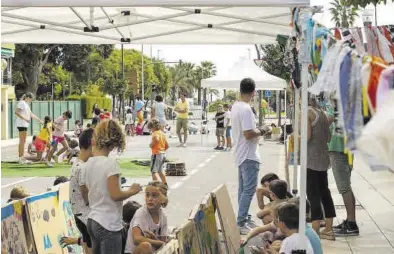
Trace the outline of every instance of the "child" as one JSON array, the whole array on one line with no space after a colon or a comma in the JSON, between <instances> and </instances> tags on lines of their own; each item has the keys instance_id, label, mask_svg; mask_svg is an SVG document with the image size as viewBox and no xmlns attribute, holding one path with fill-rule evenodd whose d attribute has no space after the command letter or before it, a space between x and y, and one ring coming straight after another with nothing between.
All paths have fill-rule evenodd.
<instances>
[{"instance_id":1,"label":"child","mask_svg":"<svg viewBox=\"0 0 394 254\"><path fill-rule=\"evenodd\" d=\"M76 139L71 139L70 144L70 149L66 152L65 156L67 160L67 163L70 163L72 159L78 157L80 152L79 143Z\"/></svg>"},{"instance_id":2,"label":"child","mask_svg":"<svg viewBox=\"0 0 394 254\"><path fill-rule=\"evenodd\" d=\"M64 176L60 176L56 178L54 182L53 186L56 186L60 184L68 182L70 180L66 177Z\"/></svg>"},{"instance_id":3,"label":"child","mask_svg":"<svg viewBox=\"0 0 394 254\"><path fill-rule=\"evenodd\" d=\"M74 134L76 137L80 137L79 136L83 130L83 128L82 124L80 120L76 120L75 123L74 130Z\"/></svg>"},{"instance_id":4,"label":"child","mask_svg":"<svg viewBox=\"0 0 394 254\"><path fill-rule=\"evenodd\" d=\"M8 203L16 200L20 200L30 196L30 194L27 190L27 189L22 186L16 186L11 190L10 195L10 199L6 202Z\"/></svg>"},{"instance_id":5,"label":"child","mask_svg":"<svg viewBox=\"0 0 394 254\"><path fill-rule=\"evenodd\" d=\"M36 139L36 135L35 134L32 138L32 144L31 142L28 146L28 153L31 155L36 155L36 148L34 144L34 143Z\"/></svg>"},{"instance_id":6,"label":"child","mask_svg":"<svg viewBox=\"0 0 394 254\"><path fill-rule=\"evenodd\" d=\"M216 150L224 150L224 145L225 141L224 136L224 118L225 112L223 111L223 107L222 105L218 105L218 110L215 116L216 124L216 131L217 143L217 147L213 148Z\"/></svg>"},{"instance_id":7,"label":"child","mask_svg":"<svg viewBox=\"0 0 394 254\"><path fill-rule=\"evenodd\" d=\"M149 122L150 121L146 120L142 127L142 132L143 134L141 135L147 136L151 135L151 132L149 128Z\"/></svg>"},{"instance_id":8,"label":"child","mask_svg":"<svg viewBox=\"0 0 394 254\"><path fill-rule=\"evenodd\" d=\"M273 201L270 196L269 186L270 182L274 181L275 180L279 180L279 178L276 174L272 173L268 173L262 177L260 183L261 183L261 187L258 187L256 191L256 194L259 208L262 210L264 209L265 205L264 201L264 197L268 198L270 201L271 202ZM287 191L287 196L288 198L292 198L292 195L288 192Z\"/></svg>"},{"instance_id":9,"label":"child","mask_svg":"<svg viewBox=\"0 0 394 254\"><path fill-rule=\"evenodd\" d=\"M231 130L232 130L231 123L231 116L230 107L228 104L224 104L224 108L225 112L224 117L224 122L226 141L226 151L231 151L232 147L232 143Z\"/></svg>"},{"instance_id":10,"label":"child","mask_svg":"<svg viewBox=\"0 0 394 254\"><path fill-rule=\"evenodd\" d=\"M145 200L146 204L137 211L130 225L125 251L126 254L150 254L152 253L164 245L168 239L168 229L167 218L162 210L162 206L166 203L166 197L165 195L166 187L162 184L158 182L153 182L148 184L145 190Z\"/></svg>"},{"instance_id":11,"label":"child","mask_svg":"<svg viewBox=\"0 0 394 254\"><path fill-rule=\"evenodd\" d=\"M257 213L257 217L261 219L262 219L264 224L268 224L272 222L273 221L274 209L277 205L285 201L287 201L287 184L285 181L281 180L275 180L271 182L270 181L269 187L271 202L265 206L263 210L261 210Z\"/></svg>"},{"instance_id":12,"label":"child","mask_svg":"<svg viewBox=\"0 0 394 254\"><path fill-rule=\"evenodd\" d=\"M53 166L53 165L51 161L52 157L53 157L56 163L58 162L58 157L62 154L69 149L68 143L67 142L65 138L65 130L67 121L72 118L72 112L69 110L67 110L59 117L54 121L53 141L53 145L50 152L48 154L47 159L49 164ZM62 147L55 155L55 152L59 143L61 143Z\"/></svg>"},{"instance_id":13,"label":"child","mask_svg":"<svg viewBox=\"0 0 394 254\"><path fill-rule=\"evenodd\" d=\"M285 240L282 243L279 253L288 254L292 254L294 250L298 250L299 242L301 238L302 241L306 241L307 245L306 246L306 254L314 254L313 249L309 240L305 235L298 233L299 223L299 210L297 205L290 203L281 204L278 208L278 220L277 224L280 229L286 236Z\"/></svg>"},{"instance_id":14,"label":"child","mask_svg":"<svg viewBox=\"0 0 394 254\"><path fill-rule=\"evenodd\" d=\"M93 117L91 124L91 128L93 128L93 129L99 124L100 120L99 118L95 117L94 119Z\"/></svg>"},{"instance_id":15,"label":"child","mask_svg":"<svg viewBox=\"0 0 394 254\"><path fill-rule=\"evenodd\" d=\"M132 110L129 108L127 111L125 123L125 130L127 135L133 135L132 124L133 126L134 120L133 122L133 117Z\"/></svg>"},{"instance_id":16,"label":"child","mask_svg":"<svg viewBox=\"0 0 394 254\"><path fill-rule=\"evenodd\" d=\"M26 157L26 160L30 161L34 161L37 162L42 160L44 151L45 151L47 146L50 142L52 138L52 124L50 116L46 116L44 119L44 124L43 124L39 134L35 139L34 144L36 151L37 152L35 156L32 156Z\"/></svg>"},{"instance_id":17,"label":"child","mask_svg":"<svg viewBox=\"0 0 394 254\"><path fill-rule=\"evenodd\" d=\"M137 123L136 132L137 135L143 135L143 128L141 124L139 123Z\"/></svg>"},{"instance_id":18,"label":"child","mask_svg":"<svg viewBox=\"0 0 394 254\"><path fill-rule=\"evenodd\" d=\"M123 219L124 227L122 231L122 253L124 253L126 245L128 232L130 227L130 224L134 216L138 209L140 209L142 206L138 202L134 201L129 201L123 205Z\"/></svg>"},{"instance_id":19,"label":"child","mask_svg":"<svg viewBox=\"0 0 394 254\"><path fill-rule=\"evenodd\" d=\"M77 158L74 162L71 170L70 185L69 194L72 211L75 217L75 221L78 228L82 235L82 239L84 244L85 253L91 253L91 249L92 245L90 236L87 229L87 225L88 215L90 210L88 204L88 190L86 186L85 175L85 168L84 166L88 159L93 156L92 150L92 146L91 142L93 134L93 129L87 129L80 134L79 141L79 146L80 150L79 154Z\"/></svg>"},{"instance_id":20,"label":"child","mask_svg":"<svg viewBox=\"0 0 394 254\"><path fill-rule=\"evenodd\" d=\"M152 152L151 163L151 172L153 181L157 181L160 178L163 183L167 186L167 180L165 175L162 171L166 156L166 152L169 147L167 139L162 130L160 122L157 118L153 118L149 123L149 128L152 132L152 140L150 146Z\"/></svg>"},{"instance_id":21,"label":"child","mask_svg":"<svg viewBox=\"0 0 394 254\"><path fill-rule=\"evenodd\" d=\"M125 148L125 137L121 128L114 120L110 119L105 121L100 122L94 130L92 141L92 146L93 156L85 163L86 186L89 191L88 196L90 211L87 224L88 232L91 237L92 243L92 253L121 253L122 249L122 231L123 227L122 220L122 201L140 192L142 189L139 184L133 184L128 190L122 190L120 184L120 166L118 161L114 158L107 157L116 148L118 152L122 152Z\"/></svg>"}]
</instances>

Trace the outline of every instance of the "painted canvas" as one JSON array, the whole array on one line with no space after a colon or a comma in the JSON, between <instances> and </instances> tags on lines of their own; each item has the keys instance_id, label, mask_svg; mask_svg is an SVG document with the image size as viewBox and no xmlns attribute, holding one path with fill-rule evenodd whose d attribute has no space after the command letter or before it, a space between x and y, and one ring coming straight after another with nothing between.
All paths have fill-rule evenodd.
<instances>
[{"instance_id":1,"label":"painted canvas","mask_svg":"<svg viewBox=\"0 0 394 254\"><path fill-rule=\"evenodd\" d=\"M69 195L69 182L61 184L60 184L58 189L60 210L61 218L63 218L63 222L65 226L66 230L66 236L79 238L80 234L80 233L76 225L76 224L73 213L72 212L70 200ZM76 254L82 254L83 250L81 246L77 245L70 245L66 247L69 253Z\"/></svg>"},{"instance_id":2,"label":"painted canvas","mask_svg":"<svg viewBox=\"0 0 394 254\"><path fill-rule=\"evenodd\" d=\"M61 210L59 205L58 192L55 191L51 192L47 192L39 195L26 198L26 205L35 243L37 251L37 254L47 254L68 253L68 251L60 246L59 240L60 242L61 237L65 236L65 228L62 216L61 215Z\"/></svg>"},{"instance_id":3,"label":"painted canvas","mask_svg":"<svg viewBox=\"0 0 394 254\"><path fill-rule=\"evenodd\" d=\"M26 241L24 228L22 215L23 209L23 203L20 199L19 201L15 201L7 205L1 209L1 248L6 251L6 253L20 254L24 254L28 253L28 249Z\"/></svg>"},{"instance_id":4,"label":"painted canvas","mask_svg":"<svg viewBox=\"0 0 394 254\"><path fill-rule=\"evenodd\" d=\"M179 243L177 239L174 239L170 241L157 251L156 254L178 254Z\"/></svg>"},{"instance_id":5,"label":"painted canvas","mask_svg":"<svg viewBox=\"0 0 394 254\"><path fill-rule=\"evenodd\" d=\"M199 241L197 235L196 227L194 222L189 220L180 229L177 234L177 238L179 242L179 253L182 254L201 254Z\"/></svg>"},{"instance_id":6,"label":"painted canvas","mask_svg":"<svg viewBox=\"0 0 394 254\"><path fill-rule=\"evenodd\" d=\"M214 202L217 209L220 225L227 249L227 253L233 254L237 253L240 246L240 242L241 238L239 233L237 229L237 224L235 214L233 209L228 191L226 185L221 185L212 192Z\"/></svg>"},{"instance_id":7,"label":"painted canvas","mask_svg":"<svg viewBox=\"0 0 394 254\"><path fill-rule=\"evenodd\" d=\"M211 194L206 195L201 203L200 210L195 214L194 220L196 227L198 237L200 244L201 253L208 254L218 254L222 253L219 235L216 222L215 210L213 204Z\"/></svg>"}]
</instances>

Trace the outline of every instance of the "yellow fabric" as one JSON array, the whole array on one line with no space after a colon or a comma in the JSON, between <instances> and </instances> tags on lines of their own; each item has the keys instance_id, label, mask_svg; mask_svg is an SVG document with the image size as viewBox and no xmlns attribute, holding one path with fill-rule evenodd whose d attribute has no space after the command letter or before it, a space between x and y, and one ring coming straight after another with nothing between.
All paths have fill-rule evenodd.
<instances>
[{"instance_id":1,"label":"yellow fabric","mask_svg":"<svg viewBox=\"0 0 394 254\"><path fill-rule=\"evenodd\" d=\"M153 145L152 148L152 153L153 155L162 153L166 151L166 139L162 131L161 130L157 130L153 132L152 137L152 141L155 139L159 141Z\"/></svg>"},{"instance_id":2,"label":"yellow fabric","mask_svg":"<svg viewBox=\"0 0 394 254\"><path fill-rule=\"evenodd\" d=\"M188 119L188 115L189 107L188 103L185 99L185 102L180 101L180 102L177 103L176 108L182 110L186 110L186 112L184 113L178 113L178 118L183 119Z\"/></svg>"},{"instance_id":3,"label":"yellow fabric","mask_svg":"<svg viewBox=\"0 0 394 254\"><path fill-rule=\"evenodd\" d=\"M267 101L264 99L262 99L261 102L261 107L264 109L266 109L268 105Z\"/></svg>"},{"instance_id":4,"label":"yellow fabric","mask_svg":"<svg viewBox=\"0 0 394 254\"><path fill-rule=\"evenodd\" d=\"M137 115L138 123L141 124L144 122L143 112L141 111L137 113Z\"/></svg>"},{"instance_id":5,"label":"yellow fabric","mask_svg":"<svg viewBox=\"0 0 394 254\"><path fill-rule=\"evenodd\" d=\"M36 137L44 141L49 142L51 141L52 135L52 123L48 123L47 126L47 128L42 128L40 131L39 135Z\"/></svg>"}]
</instances>

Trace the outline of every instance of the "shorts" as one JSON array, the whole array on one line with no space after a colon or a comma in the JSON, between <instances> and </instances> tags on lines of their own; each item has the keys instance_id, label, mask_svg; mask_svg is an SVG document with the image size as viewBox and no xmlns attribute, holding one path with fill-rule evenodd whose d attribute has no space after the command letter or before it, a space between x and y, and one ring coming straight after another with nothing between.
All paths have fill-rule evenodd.
<instances>
[{"instance_id":1,"label":"shorts","mask_svg":"<svg viewBox=\"0 0 394 254\"><path fill-rule=\"evenodd\" d=\"M47 142L43 140L42 140L39 138L37 136L34 142L34 145L36 149L37 152L44 152L47 146Z\"/></svg>"},{"instance_id":2,"label":"shorts","mask_svg":"<svg viewBox=\"0 0 394 254\"><path fill-rule=\"evenodd\" d=\"M53 141L53 144L56 145L59 143L63 143L65 141L65 137L63 136L64 137L58 136L54 136L52 137Z\"/></svg>"},{"instance_id":3,"label":"shorts","mask_svg":"<svg viewBox=\"0 0 394 254\"><path fill-rule=\"evenodd\" d=\"M151 173L161 173L162 171L165 160L166 157L164 153L160 154L156 154L152 155L151 160Z\"/></svg>"},{"instance_id":4,"label":"shorts","mask_svg":"<svg viewBox=\"0 0 394 254\"><path fill-rule=\"evenodd\" d=\"M92 246L91 238L88 232L87 227L78 217L79 216L74 216L75 218L76 225L82 236L82 239L85 244L86 242L87 247L91 248Z\"/></svg>"},{"instance_id":5,"label":"shorts","mask_svg":"<svg viewBox=\"0 0 394 254\"><path fill-rule=\"evenodd\" d=\"M231 138L232 134L232 130L231 126L228 126L226 129L226 136L225 134L226 138Z\"/></svg>"},{"instance_id":6,"label":"shorts","mask_svg":"<svg viewBox=\"0 0 394 254\"><path fill-rule=\"evenodd\" d=\"M177 121L176 130L177 128L177 133L180 133L181 129L182 129L186 132L188 128L188 119L184 119L178 118Z\"/></svg>"},{"instance_id":7,"label":"shorts","mask_svg":"<svg viewBox=\"0 0 394 254\"><path fill-rule=\"evenodd\" d=\"M225 133L225 129L223 128L216 128L216 136L219 137L223 137Z\"/></svg>"},{"instance_id":8,"label":"shorts","mask_svg":"<svg viewBox=\"0 0 394 254\"><path fill-rule=\"evenodd\" d=\"M343 194L347 192L351 189L351 175L352 167L349 165L348 158L347 154L342 153L338 152L330 152L330 157L332 168L333 173L337 187L339 194Z\"/></svg>"},{"instance_id":9,"label":"shorts","mask_svg":"<svg viewBox=\"0 0 394 254\"><path fill-rule=\"evenodd\" d=\"M28 128L26 127L17 127L18 131L21 132L26 132Z\"/></svg>"}]
</instances>

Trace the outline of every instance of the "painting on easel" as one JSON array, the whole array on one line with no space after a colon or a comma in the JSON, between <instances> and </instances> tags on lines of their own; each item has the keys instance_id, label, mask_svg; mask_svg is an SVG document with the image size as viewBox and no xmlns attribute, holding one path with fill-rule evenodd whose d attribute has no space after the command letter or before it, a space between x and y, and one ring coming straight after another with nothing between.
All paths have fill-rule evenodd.
<instances>
[{"instance_id":1,"label":"painting on easel","mask_svg":"<svg viewBox=\"0 0 394 254\"><path fill-rule=\"evenodd\" d=\"M19 200L11 203L7 205L1 209L1 248L6 251L6 253L20 254L24 254L28 253L28 249L26 241L24 228L22 216L23 208L23 200Z\"/></svg>"},{"instance_id":2,"label":"painting on easel","mask_svg":"<svg viewBox=\"0 0 394 254\"><path fill-rule=\"evenodd\" d=\"M187 221L181 228L177 234L177 236L179 243L179 253L182 254L198 254L202 253L200 250L200 245L197 237L197 233L195 225L196 224L192 221Z\"/></svg>"}]
</instances>

